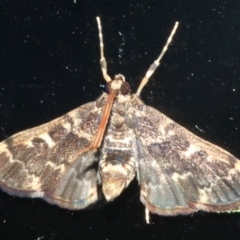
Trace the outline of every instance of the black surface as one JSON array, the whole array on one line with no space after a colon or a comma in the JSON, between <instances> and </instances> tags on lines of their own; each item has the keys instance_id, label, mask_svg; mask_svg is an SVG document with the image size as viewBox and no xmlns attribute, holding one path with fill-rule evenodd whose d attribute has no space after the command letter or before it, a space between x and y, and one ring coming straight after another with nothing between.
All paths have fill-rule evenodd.
<instances>
[{"instance_id":1,"label":"black surface","mask_svg":"<svg viewBox=\"0 0 240 240\"><path fill-rule=\"evenodd\" d=\"M218 1L214 0L202 1L141 1L131 0L125 1L75 0L42 1L12 1L0 2L0 20L1 24L0 51L1 56L0 73L0 134L1 140L21 130L36 126L51 120L87 102L95 100L105 88L99 64L99 42L95 16L101 16L105 46L105 54L108 61L109 74L123 73L135 92L141 78L163 47L176 20L180 22L179 28L169 49L160 67L142 93L142 98L145 103L158 109L199 136L212 142L240 157L240 137L239 133L240 123L239 95L240 79L239 65L240 51L240 4L238 0ZM0 239L9 239L135 239L240 239L240 214L212 214L200 212L191 216L165 217L151 215L151 225L146 225L144 218L144 208L139 199L139 190L135 181L120 197L102 209L89 211L69 211L50 205L39 199L22 199L0 192Z\"/></svg>"}]
</instances>

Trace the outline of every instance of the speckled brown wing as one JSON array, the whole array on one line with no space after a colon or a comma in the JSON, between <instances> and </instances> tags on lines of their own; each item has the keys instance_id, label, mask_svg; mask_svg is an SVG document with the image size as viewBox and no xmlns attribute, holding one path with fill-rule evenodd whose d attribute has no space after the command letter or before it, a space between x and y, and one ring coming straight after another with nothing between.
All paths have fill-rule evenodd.
<instances>
[{"instance_id":1,"label":"speckled brown wing","mask_svg":"<svg viewBox=\"0 0 240 240\"><path fill-rule=\"evenodd\" d=\"M189 214L199 210L218 212L225 211L230 211L239 208L240 204L240 161L229 153L218 147L196 136L161 113L148 106L144 105L135 111L136 119L135 130L139 156L138 162L139 168L138 176L141 189L141 200L149 211L162 215L168 215Z\"/></svg>"},{"instance_id":2,"label":"speckled brown wing","mask_svg":"<svg viewBox=\"0 0 240 240\"><path fill-rule=\"evenodd\" d=\"M97 181L97 168L98 156L94 153L90 151L76 157L76 153L80 150L90 145L99 126L102 111L102 107L97 106L96 102L91 102L80 107L50 122L40 126L20 132L0 143L0 188L8 193L19 196L42 197L47 201L69 209L79 209L84 208L100 199L101 195L98 190Z\"/></svg>"}]
</instances>

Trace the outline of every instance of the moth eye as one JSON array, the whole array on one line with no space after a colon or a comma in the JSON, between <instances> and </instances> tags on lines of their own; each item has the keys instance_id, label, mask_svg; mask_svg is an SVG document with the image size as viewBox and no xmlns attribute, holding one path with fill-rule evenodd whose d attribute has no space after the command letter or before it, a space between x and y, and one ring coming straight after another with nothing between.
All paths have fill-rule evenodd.
<instances>
[{"instance_id":1,"label":"moth eye","mask_svg":"<svg viewBox=\"0 0 240 240\"><path fill-rule=\"evenodd\" d=\"M130 90L130 86L127 82L123 82L121 86L120 91L122 95L126 95L129 94L131 89Z\"/></svg>"},{"instance_id":2,"label":"moth eye","mask_svg":"<svg viewBox=\"0 0 240 240\"><path fill-rule=\"evenodd\" d=\"M109 82L106 84L106 89L107 93L110 93L111 91L111 82L113 81Z\"/></svg>"}]
</instances>

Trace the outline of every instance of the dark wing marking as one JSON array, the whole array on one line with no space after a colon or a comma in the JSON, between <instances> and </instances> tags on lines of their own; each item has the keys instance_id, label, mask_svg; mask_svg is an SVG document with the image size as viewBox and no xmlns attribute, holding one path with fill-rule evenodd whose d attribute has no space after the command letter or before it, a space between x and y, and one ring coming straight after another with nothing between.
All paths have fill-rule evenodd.
<instances>
[{"instance_id":1,"label":"dark wing marking","mask_svg":"<svg viewBox=\"0 0 240 240\"><path fill-rule=\"evenodd\" d=\"M84 208L100 199L101 195L98 190L97 181L97 164L98 158L97 153L87 152L76 158L76 152L90 145L98 128L101 117L102 107L98 106L95 101L84 105L50 122L40 126L20 132L0 143L0 187L5 191L11 194L20 196L41 197L50 202L69 209L79 209Z\"/></svg>"},{"instance_id":2,"label":"dark wing marking","mask_svg":"<svg viewBox=\"0 0 240 240\"><path fill-rule=\"evenodd\" d=\"M133 114L138 117L136 121L135 128L139 156L138 163L139 165L138 176L141 188L141 200L151 212L166 215L189 214L198 210L219 212L224 211L230 211L239 208L240 204L240 161L229 153L218 147L196 136L167 117L153 108L146 106L142 106Z\"/></svg>"}]
</instances>

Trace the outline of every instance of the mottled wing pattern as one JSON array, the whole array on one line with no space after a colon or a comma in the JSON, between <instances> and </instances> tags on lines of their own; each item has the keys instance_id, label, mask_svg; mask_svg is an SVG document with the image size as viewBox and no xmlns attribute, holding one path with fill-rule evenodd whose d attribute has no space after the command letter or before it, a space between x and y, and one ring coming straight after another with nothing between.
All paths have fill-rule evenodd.
<instances>
[{"instance_id":1,"label":"mottled wing pattern","mask_svg":"<svg viewBox=\"0 0 240 240\"><path fill-rule=\"evenodd\" d=\"M98 190L97 181L97 164L98 158L97 153L87 152L80 156L76 155L78 151L90 145L97 130L101 119L102 107L98 106L95 101L84 105L46 124L30 129L21 132L12 136L6 140L0 143L0 187L8 193L20 196L41 197L47 201L69 209L79 209L84 208L100 199L101 195Z\"/></svg>"},{"instance_id":2,"label":"mottled wing pattern","mask_svg":"<svg viewBox=\"0 0 240 240\"><path fill-rule=\"evenodd\" d=\"M219 212L233 210L239 207L240 203L240 162L232 155L220 148L196 136L187 130L171 120L161 113L154 109L148 106L143 106L135 111L136 121L135 128L139 157L138 161L139 167L139 171L138 176L141 188L141 200L150 211L162 215L166 215L189 214L198 210L211 211Z\"/></svg>"}]
</instances>

